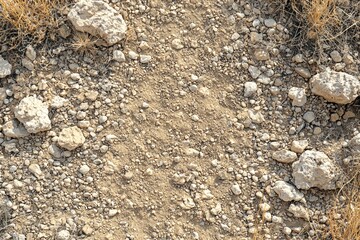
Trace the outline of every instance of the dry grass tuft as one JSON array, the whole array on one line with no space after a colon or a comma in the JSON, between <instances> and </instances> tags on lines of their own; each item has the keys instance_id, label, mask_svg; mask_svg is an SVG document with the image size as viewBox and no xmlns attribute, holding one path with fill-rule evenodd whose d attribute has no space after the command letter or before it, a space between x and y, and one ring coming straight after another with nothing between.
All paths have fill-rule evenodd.
<instances>
[{"instance_id":1,"label":"dry grass tuft","mask_svg":"<svg viewBox=\"0 0 360 240\"><path fill-rule=\"evenodd\" d=\"M358 167L350 181L340 190L339 195L340 193L346 197L346 201L341 203L336 201L334 206L331 210L329 214L329 226L331 239L338 240L356 240L360 239L360 164Z\"/></svg>"},{"instance_id":2,"label":"dry grass tuft","mask_svg":"<svg viewBox=\"0 0 360 240\"><path fill-rule=\"evenodd\" d=\"M336 10L336 0L293 0L291 3L293 9L296 13L298 18L307 25L307 37L310 39L317 39L321 36L324 36L328 38L332 36L333 31L341 25L341 21L338 13Z\"/></svg>"},{"instance_id":3,"label":"dry grass tuft","mask_svg":"<svg viewBox=\"0 0 360 240\"><path fill-rule=\"evenodd\" d=\"M323 43L339 45L343 43L357 45L360 39L359 31L360 29L360 1L356 0L349 0L345 1L335 0L270 0L270 2L276 6L282 12L281 16L288 16L295 26L294 35L296 45L309 42L315 43L319 49L320 51Z\"/></svg>"},{"instance_id":4,"label":"dry grass tuft","mask_svg":"<svg viewBox=\"0 0 360 240\"><path fill-rule=\"evenodd\" d=\"M41 42L46 36L46 32L50 29L54 29L58 27L58 21L55 15L56 10L66 2L66 0L0 0L0 29L2 29L0 32L1 37L0 38L1 42L11 43L10 48L18 46L24 38L29 36Z\"/></svg>"},{"instance_id":5,"label":"dry grass tuft","mask_svg":"<svg viewBox=\"0 0 360 240\"><path fill-rule=\"evenodd\" d=\"M9 207L7 207L7 206L3 200L4 199L0 199L0 236L1 238L1 233L6 229L9 223L10 215Z\"/></svg>"},{"instance_id":6,"label":"dry grass tuft","mask_svg":"<svg viewBox=\"0 0 360 240\"><path fill-rule=\"evenodd\" d=\"M93 53L96 49L96 47L97 39L86 33L78 32L75 33L73 41L71 44L71 47L77 52L81 54L89 53Z\"/></svg>"}]
</instances>

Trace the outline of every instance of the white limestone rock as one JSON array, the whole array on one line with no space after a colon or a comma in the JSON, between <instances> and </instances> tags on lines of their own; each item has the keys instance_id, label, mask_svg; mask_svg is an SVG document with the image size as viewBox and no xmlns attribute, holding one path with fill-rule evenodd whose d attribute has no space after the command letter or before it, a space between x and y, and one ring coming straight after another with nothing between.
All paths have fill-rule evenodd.
<instances>
[{"instance_id":1,"label":"white limestone rock","mask_svg":"<svg viewBox=\"0 0 360 240\"><path fill-rule=\"evenodd\" d=\"M21 100L18 106L15 107L14 113L16 118L22 123L23 123L26 129L30 133L36 133L49 130L51 129L51 123L50 119L48 115L48 105L44 103L40 100L35 97L26 97Z\"/></svg>"},{"instance_id":2,"label":"white limestone rock","mask_svg":"<svg viewBox=\"0 0 360 240\"><path fill-rule=\"evenodd\" d=\"M75 127L71 127L65 128L61 131L57 141L59 146L70 151L75 149L80 146L84 144L85 140L85 138L82 132L78 127L74 126Z\"/></svg>"},{"instance_id":3,"label":"white limestone rock","mask_svg":"<svg viewBox=\"0 0 360 240\"><path fill-rule=\"evenodd\" d=\"M126 37L125 36L127 30L127 26L122 16L113 8L109 4L104 1L100 0L80 0L71 8L68 14L68 18L74 26L77 31L86 32L94 36L100 37L105 41L105 45L110 46L117 43Z\"/></svg>"},{"instance_id":4,"label":"white limestone rock","mask_svg":"<svg viewBox=\"0 0 360 240\"><path fill-rule=\"evenodd\" d=\"M332 160L330 160L326 154L322 152L318 151L311 150L307 150L300 156L298 161L294 162L292 165L293 170L292 175L294 179L296 187L299 189L303 189L307 190L313 187L316 187L320 189L326 190L337 189L337 181L340 180L340 175L339 171L336 167Z\"/></svg>"},{"instance_id":5,"label":"white limestone rock","mask_svg":"<svg viewBox=\"0 0 360 240\"><path fill-rule=\"evenodd\" d=\"M310 81L311 91L315 94L321 96L327 100L327 101L339 104L347 104L352 102L358 97L360 89L360 82L358 78L344 72L338 72L327 69L327 70L316 75L312 77Z\"/></svg>"}]
</instances>

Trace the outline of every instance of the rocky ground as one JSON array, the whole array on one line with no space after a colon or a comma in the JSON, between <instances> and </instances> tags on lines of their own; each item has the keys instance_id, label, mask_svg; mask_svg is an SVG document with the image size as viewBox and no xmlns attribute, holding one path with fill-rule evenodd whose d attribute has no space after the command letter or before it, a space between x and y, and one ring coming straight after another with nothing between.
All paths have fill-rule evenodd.
<instances>
[{"instance_id":1,"label":"rocky ground","mask_svg":"<svg viewBox=\"0 0 360 240\"><path fill-rule=\"evenodd\" d=\"M0 164L2 239L62 239L252 239L259 235L262 239L324 239L328 228L328 214L338 190L350 177L347 170L358 164L360 140L357 98L360 91L359 70L359 51L345 44L339 49L325 48L325 58L318 62L311 49L301 49L288 45L291 34L284 19L268 4L250 0L232 1L187 0L183 1L125 1L111 0L109 4L96 0L84 0L65 9L63 13L68 19L58 30L59 40L35 46L29 45L18 59L2 43L0 63ZM72 43L78 34L76 29L97 36L99 46L77 52ZM346 201L346 196L338 194L338 201Z\"/></svg>"}]
</instances>

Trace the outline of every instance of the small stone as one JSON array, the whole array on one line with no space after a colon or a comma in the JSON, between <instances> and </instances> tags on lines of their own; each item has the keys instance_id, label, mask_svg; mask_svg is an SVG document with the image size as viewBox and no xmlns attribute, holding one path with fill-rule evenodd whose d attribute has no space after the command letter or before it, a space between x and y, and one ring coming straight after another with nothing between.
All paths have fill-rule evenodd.
<instances>
[{"instance_id":1,"label":"small stone","mask_svg":"<svg viewBox=\"0 0 360 240\"><path fill-rule=\"evenodd\" d=\"M303 153L307 146L308 146L309 142L306 140L294 140L292 143L291 147L291 151L298 153Z\"/></svg>"},{"instance_id":2,"label":"small stone","mask_svg":"<svg viewBox=\"0 0 360 240\"><path fill-rule=\"evenodd\" d=\"M134 175L133 172L129 171L127 171L124 176L125 179L128 180L132 179Z\"/></svg>"},{"instance_id":3,"label":"small stone","mask_svg":"<svg viewBox=\"0 0 360 240\"><path fill-rule=\"evenodd\" d=\"M59 136L58 139L58 145L61 147L71 151L80 146L84 144L85 140L85 136L84 138L82 131L79 128L75 126L76 127L71 127L65 128L61 131Z\"/></svg>"},{"instance_id":4,"label":"small stone","mask_svg":"<svg viewBox=\"0 0 360 240\"><path fill-rule=\"evenodd\" d=\"M292 59L293 61L297 63L301 63L304 62L304 58L303 54L296 54Z\"/></svg>"},{"instance_id":5,"label":"small stone","mask_svg":"<svg viewBox=\"0 0 360 240\"><path fill-rule=\"evenodd\" d=\"M109 212L109 217L112 217L118 214L118 210L116 209L110 209Z\"/></svg>"},{"instance_id":6,"label":"small stone","mask_svg":"<svg viewBox=\"0 0 360 240\"><path fill-rule=\"evenodd\" d=\"M265 26L269 28L272 28L276 26L276 21L274 19L270 18L271 19L265 19L264 22Z\"/></svg>"},{"instance_id":7,"label":"small stone","mask_svg":"<svg viewBox=\"0 0 360 240\"><path fill-rule=\"evenodd\" d=\"M114 60L118 62L125 62L126 58L125 60L125 54L120 50L114 50L113 53L113 60Z\"/></svg>"},{"instance_id":8,"label":"small stone","mask_svg":"<svg viewBox=\"0 0 360 240\"><path fill-rule=\"evenodd\" d=\"M139 56L140 55L135 52L131 50L129 52L129 58L133 60L137 60Z\"/></svg>"},{"instance_id":9,"label":"small stone","mask_svg":"<svg viewBox=\"0 0 360 240\"><path fill-rule=\"evenodd\" d=\"M266 203L263 203L259 204L259 207L262 212L266 212L270 210L271 208L272 207L268 204Z\"/></svg>"},{"instance_id":10,"label":"small stone","mask_svg":"<svg viewBox=\"0 0 360 240\"><path fill-rule=\"evenodd\" d=\"M306 122L310 123L315 120L315 113L311 111L306 112L303 116L303 118Z\"/></svg>"},{"instance_id":11,"label":"small stone","mask_svg":"<svg viewBox=\"0 0 360 240\"><path fill-rule=\"evenodd\" d=\"M292 103L293 106L297 106L301 107L305 105L307 100L306 95L305 89L301 88L293 87L289 90L288 94L289 98L293 100Z\"/></svg>"},{"instance_id":12,"label":"small stone","mask_svg":"<svg viewBox=\"0 0 360 240\"><path fill-rule=\"evenodd\" d=\"M231 40L235 41L239 39L240 38L240 34L239 33L235 33L231 36Z\"/></svg>"},{"instance_id":13,"label":"small stone","mask_svg":"<svg viewBox=\"0 0 360 240\"><path fill-rule=\"evenodd\" d=\"M270 222L271 222L272 218L272 216L270 212L265 212L263 215L265 221Z\"/></svg>"},{"instance_id":14,"label":"small stone","mask_svg":"<svg viewBox=\"0 0 360 240\"><path fill-rule=\"evenodd\" d=\"M28 45L26 48L26 52L25 53L26 57L30 59L32 61L34 61L36 58L36 52L32 45Z\"/></svg>"},{"instance_id":15,"label":"small stone","mask_svg":"<svg viewBox=\"0 0 360 240\"><path fill-rule=\"evenodd\" d=\"M262 71L258 70L260 69L254 66L249 66L248 70L250 74L253 79L256 79L260 76L261 72Z\"/></svg>"},{"instance_id":16,"label":"small stone","mask_svg":"<svg viewBox=\"0 0 360 240\"><path fill-rule=\"evenodd\" d=\"M272 154L272 158L277 161L283 163L291 163L297 160L297 156L296 153L285 149L276 151Z\"/></svg>"},{"instance_id":17,"label":"small stone","mask_svg":"<svg viewBox=\"0 0 360 240\"><path fill-rule=\"evenodd\" d=\"M83 226L82 231L85 235L91 235L93 233L93 229L87 224Z\"/></svg>"},{"instance_id":18,"label":"small stone","mask_svg":"<svg viewBox=\"0 0 360 240\"><path fill-rule=\"evenodd\" d=\"M235 184L231 186L231 190L234 195L240 195L241 194L241 190L239 185L237 184Z\"/></svg>"},{"instance_id":19,"label":"small stone","mask_svg":"<svg viewBox=\"0 0 360 240\"><path fill-rule=\"evenodd\" d=\"M144 63L149 63L151 61L152 57L149 55L140 55L140 62L146 64Z\"/></svg>"},{"instance_id":20,"label":"small stone","mask_svg":"<svg viewBox=\"0 0 360 240\"><path fill-rule=\"evenodd\" d=\"M99 119L99 123L101 124L106 122L108 118L106 117L108 116L100 116Z\"/></svg>"},{"instance_id":21,"label":"small stone","mask_svg":"<svg viewBox=\"0 0 360 240\"><path fill-rule=\"evenodd\" d=\"M310 78L311 76L311 75L310 71L306 68L301 67L297 67L296 69L295 67L295 72L299 74L302 77L306 79Z\"/></svg>"},{"instance_id":22,"label":"small stone","mask_svg":"<svg viewBox=\"0 0 360 240\"><path fill-rule=\"evenodd\" d=\"M70 236L71 236L69 231L65 230L62 230L58 232L56 238L56 240L70 240Z\"/></svg>"},{"instance_id":23,"label":"small stone","mask_svg":"<svg viewBox=\"0 0 360 240\"><path fill-rule=\"evenodd\" d=\"M54 96L51 102L51 105L49 105L53 108L60 108L64 106L65 104L69 102L70 101L66 99L59 96Z\"/></svg>"},{"instance_id":24,"label":"small stone","mask_svg":"<svg viewBox=\"0 0 360 240\"><path fill-rule=\"evenodd\" d=\"M263 35L260 33L255 32L251 32L250 35L250 41L253 43L259 42L263 41Z\"/></svg>"},{"instance_id":25,"label":"small stone","mask_svg":"<svg viewBox=\"0 0 360 240\"><path fill-rule=\"evenodd\" d=\"M253 122L257 124L259 124L265 121L265 119L261 112L260 111L252 110L254 109L249 109L248 111L248 115L252 122Z\"/></svg>"},{"instance_id":26,"label":"small stone","mask_svg":"<svg viewBox=\"0 0 360 240\"><path fill-rule=\"evenodd\" d=\"M283 231L285 235L290 235L292 231L291 228L287 227L285 227L284 226Z\"/></svg>"},{"instance_id":27,"label":"small stone","mask_svg":"<svg viewBox=\"0 0 360 240\"><path fill-rule=\"evenodd\" d=\"M177 49L175 50L179 50L183 48L184 48L184 46L181 41L180 39L174 39L171 44L172 48Z\"/></svg>"},{"instance_id":28,"label":"small stone","mask_svg":"<svg viewBox=\"0 0 360 240\"><path fill-rule=\"evenodd\" d=\"M85 165L83 165L79 168L79 172L83 175L87 174L90 170L89 166Z\"/></svg>"},{"instance_id":29,"label":"small stone","mask_svg":"<svg viewBox=\"0 0 360 240\"><path fill-rule=\"evenodd\" d=\"M346 120L350 118L355 118L356 116L354 112L350 110L349 110L345 112L343 116L342 116L344 120Z\"/></svg>"},{"instance_id":30,"label":"small stone","mask_svg":"<svg viewBox=\"0 0 360 240\"><path fill-rule=\"evenodd\" d=\"M323 130L319 127L315 127L313 132L315 136L316 135L319 135L322 131Z\"/></svg>"},{"instance_id":31,"label":"small stone","mask_svg":"<svg viewBox=\"0 0 360 240\"><path fill-rule=\"evenodd\" d=\"M349 65L353 63L354 61L353 57L349 54L347 53L348 54L344 54L343 60L345 64Z\"/></svg>"},{"instance_id":32,"label":"small stone","mask_svg":"<svg viewBox=\"0 0 360 240\"><path fill-rule=\"evenodd\" d=\"M339 120L340 118L340 116L336 113L332 113L330 116L330 121L335 122Z\"/></svg>"},{"instance_id":33,"label":"small stone","mask_svg":"<svg viewBox=\"0 0 360 240\"><path fill-rule=\"evenodd\" d=\"M277 181L274 186L273 189L278 195L280 199L281 199L284 201L300 201L304 196L301 192L292 185L284 181Z\"/></svg>"},{"instance_id":34,"label":"small stone","mask_svg":"<svg viewBox=\"0 0 360 240\"><path fill-rule=\"evenodd\" d=\"M58 31L60 36L65 39L69 37L71 34L71 29L67 24L63 24L59 27Z\"/></svg>"},{"instance_id":35,"label":"small stone","mask_svg":"<svg viewBox=\"0 0 360 240\"><path fill-rule=\"evenodd\" d=\"M42 174L42 172L39 165L37 164L30 164L29 167L29 171L33 174L38 178L40 178L40 177Z\"/></svg>"},{"instance_id":36,"label":"small stone","mask_svg":"<svg viewBox=\"0 0 360 240\"><path fill-rule=\"evenodd\" d=\"M23 66L30 71L32 71L36 68L35 67L31 60L26 57L21 60L23 61L21 61Z\"/></svg>"},{"instance_id":37,"label":"small stone","mask_svg":"<svg viewBox=\"0 0 360 240\"><path fill-rule=\"evenodd\" d=\"M256 49L254 53L254 56L256 60L260 61L264 61L270 59L270 56L268 52L264 49Z\"/></svg>"},{"instance_id":38,"label":"small stone","mask_svg":"<svg viewBox=\"0 0 360 240\"><path fill-rule=\"evenodd\" d=\"M306 208L305 208L301 205L299 205L291 204L288 209L288 211L294 215L294 216L298 218L302 218L308 221L309 220L309 216Z\"/></svg>"},{"instance_id":39,"label":"small stone","mask_svg":"<svg viewBox=\"0 0 360 240\"><path fill-rule=\"evenodd\" d=\"M0 88L0 107L2 105L4 101L7 97L6 90L5 88Z\"/></svg>"},{"instance_id":40,"label":"small stone","mask_svg":"<svg viewBox=\"0 0 360 240\"><path fill-rule=\"evenodd\" d=\"M342 60L342 58L339 52L335 50L331 52L330 55L333 61L337 63L341 62Z\"/></svg>"},{"instance_id":41,"label":"small stone","mask_svg":"<svg viewBox=\"0 0 360 240\"><path fill-rule=\"evenodd\" d=\"M3 78L4 78L9 75L10 75L12 70L12 66L9 62L5 60L0 56L0 79Z\"/></svg>"},{"instance_id":42,"label":"small stone","mask_svg":"<svg viewBox=\"0 0 360 240\"><path fill-rule=\"evenodd\" d=\"M254 95L257 91L257 84L254 82L246 82L244 85L245 89L244 90L244 96L246 97L250 97Z\"/></svg>"},{"instance_id":43,"label":"small stone","mask_svg":"<svg viewBox=\"0 0 360 240\"><path fill-rule=\"evenodd\" d=\"M8 122L6 122L3 126L3 132L5 136L13 138L22 138L26 137L30 135L28 131L26 129L21 123L16 120L12 120Z\"/></svg>"}]
</instances>

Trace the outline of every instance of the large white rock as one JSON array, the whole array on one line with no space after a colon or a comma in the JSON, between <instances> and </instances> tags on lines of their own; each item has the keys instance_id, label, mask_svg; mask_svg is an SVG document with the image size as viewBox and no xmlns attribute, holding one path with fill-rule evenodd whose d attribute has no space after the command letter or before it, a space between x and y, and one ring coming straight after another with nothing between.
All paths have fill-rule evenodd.
<instances>
[{"instance_id":1,"label":"large white rock","mask_svg":"<svg viewBox=\"0 0 360 240\"><path fill-rule=\"evenodd\" d=\"M65 128L61 131L59 136L58 139L58 145L61 147L71 151L80 146L84 144L85 140L85 138L82 132L79 128L75 126L76 127L71 127Z\"/></svg>"},{"instance_id":2,"label":"large white rock","mask_svg":"<svg viewBox=\"0 0 360 240\"><path fill-rule=\"evenodd\" d=\"M15 117L22 123L23 123L26 129L30 133L37 133L42 131L46 131L51 129L51 121L48 115L48 105L44 103L40 100L35 97L26 97L21 100L18 106L14 109Z\"/></svg>"},{"instance_id":3,"label":"large white rock","mask_svg":"<svg viewBox=\"0 0 360 240\"><path fill-rule=\"evenodd\" d=\"M309 189L313 187L316 187L320 189L328 190L332 189L336 189L336 184L339 179L340 174L334 163L331 161L325 153L318 151L311 150L307 150L300 156L298 161L294 162L292 165L292 175L294 179L295 184L298 189Z\"/></svg>"},{"instance_id":4,"label":"large white rock","mask_svg":"<svg viewBox=\"0 0 360 240\"><path fill-rule=\"evenodd\" d=\"M108 46L112 45L122 40L125 36L127 26L123 18L120 13L119 13L107 3L101 0L80 0L71 8L68 14L68 18L72 23L74 25L75 29L82 32L86 32L94 36L100 37L105 41Z\"/></svg>"},{"instance_id":5,"label":"large white rock","mask_svg":"<svg viewBox=\"0 0 360 240\"><path fill-rule=\"evenodd\" d=\"M292 185L284 181L277 181L274 186L273 189L278 195L280 199L281 199L284 201L300 201L304 196L301 192Z\"/></svg>"},{"instance_id":6,"label":"large white rock","mask_svg":"<svg viewBox=\"0 0 360 240\"><path fill-rule=\"evenodd\" d=\"M341 104L346 104L350 103L356 99L359 93L360 89L360 82L358 78L344 72L338 72L327 69L327 70L316 75L312 77L310 81L311 91L315 94L321 96L327 100L327 101L336 103Z\"/></svg>"},{"instance_id":7,"label":"large white rock","mask_svg":"<svg viewBox=\"0 0 360 240\"><path fill-rule=\"evenodd\" d=\"M5 60L0 56L0 78L3 78L11 74L12 66L9 62Z\"/></svg>"}]
</instances>

